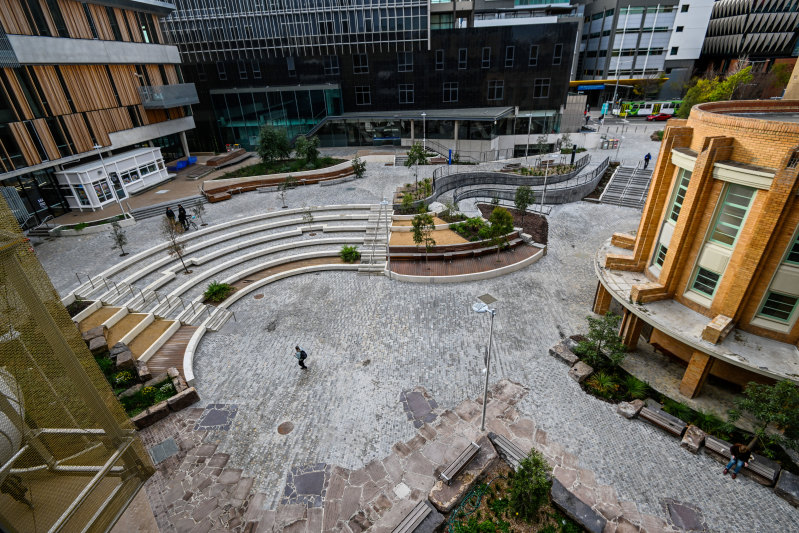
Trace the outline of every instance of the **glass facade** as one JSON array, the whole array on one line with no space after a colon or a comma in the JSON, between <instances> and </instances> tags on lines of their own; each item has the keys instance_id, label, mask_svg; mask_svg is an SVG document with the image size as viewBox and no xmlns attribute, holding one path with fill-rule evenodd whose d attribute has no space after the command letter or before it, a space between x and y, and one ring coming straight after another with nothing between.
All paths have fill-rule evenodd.
<instances>
[{"instance_id":1,"label":"glass facade","mask_svg":"<svg viewBox=\"0 0 799 533\"><path fill-rule=\"evenodd\" d=\"M31 172L22 176L8 178L2 181L3 195L10 205L22 205L25 209L13 210L18 222L26 229L43 222L46 217L51 216L55 217L69 211L69 207L58 186L57 180L54 174L55 169L50 168Z\"/></svg>"}]
</instances>

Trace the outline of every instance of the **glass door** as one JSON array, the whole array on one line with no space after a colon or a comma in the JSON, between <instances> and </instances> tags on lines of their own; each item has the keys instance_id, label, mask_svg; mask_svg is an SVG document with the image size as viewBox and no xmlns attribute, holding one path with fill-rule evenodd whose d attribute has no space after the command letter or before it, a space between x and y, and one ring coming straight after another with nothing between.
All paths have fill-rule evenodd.
<instances>
[{"instance_id":1,"label":"glass door","mask_svg":"<svg viewBox=\"0 0 799 533\"><path fill-rule=\"evenodd\" d=\"M108 174L108 175L113 185L117 198L122 199L126 198L127 194L125 189L119 177L116 172L112 172Z\"/></svg>"}]
</instances>

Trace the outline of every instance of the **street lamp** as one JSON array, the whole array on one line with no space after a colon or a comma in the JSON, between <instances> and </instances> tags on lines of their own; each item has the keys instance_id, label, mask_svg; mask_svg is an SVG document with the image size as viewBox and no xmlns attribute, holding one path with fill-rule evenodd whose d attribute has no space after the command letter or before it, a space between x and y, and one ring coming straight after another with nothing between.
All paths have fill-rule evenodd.
<instances>
[{"instance_id":1,"label":"street lamp","mask_svg":"<svg viewBox=\"0 0 799 533\"><path fill-rule=\"evenodd\" d=\"M485 362L485 375L483 401L481 424L481 431L485 431L485 421L487 402L487 394L490 368L491 350L493 327L493 323L496 310L489 307L491 303L495 303L498 300L489 294L485 294L478 297L479 302L475 302L472 306L473 311L480 313L490 313L491 318L490 323L489 339L487 356Z\"/></svg>"},{"instance_id":2,"label":"street lamp","mask_svg":"<svg viewBox=\"0 0 799 533\"><path fill-rule=\"evenodd\" d=\"M105 176L105 180L109 185L120 208L122 214L124 219L125 212L118 194L113 181L109 182L110 178L101 153L100 151L102 148L99 144L95 144L92 149L98 150L97 151ZM120 187L124 187L120 182Z\"/></svg>"},{"instance_id":3,"label":"street lamp","mask_svg":"<svg viewBox=\"0 0 799 533\"><path fill-rule=\"evenodd\" d=\"M427 116L426 112L422 112L421 115L423 119L423 148L426 154L426 116Z\"/></svg>"},{"instance_id":4,"label":"street lamp","mask_svg":"<svg viewBox=\"0 0 799 533\"><path fill-rule=\"evenodd\" d=\"M387 217L386 226L386 254L387 258L388 276L391 280L390 251L390 221ZM384 206L388 215L388 207L389 203L385 196L381 202L380 201L381 210ZM378 224L378 230L379 228L379 222Z\"/></svg>"},{"instance_id":5,"label":"street lamp","mask_svg":"<svg viewBox=\"0 0 799 533\"><path fill-rule=\"evenodd\" d=\"M619 151L621 144L622 140L626 139L625 138L624 136L620 136L622 137L618 140L616 156L616 161L619 162Z\"/></svg>"}]
</instances>

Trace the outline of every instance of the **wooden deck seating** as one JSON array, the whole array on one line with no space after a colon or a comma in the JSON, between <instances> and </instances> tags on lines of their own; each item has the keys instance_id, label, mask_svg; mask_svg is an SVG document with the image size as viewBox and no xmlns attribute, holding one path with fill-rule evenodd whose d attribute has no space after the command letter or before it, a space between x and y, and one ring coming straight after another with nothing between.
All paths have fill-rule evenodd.
<instances>
[{"instance_id":1,"label":"wooden deck seating","mask_svg":"<svg viewBox=\"0 0 799 533\"><path fill-rule=\"evenodd\" d=\"M417 528L432 511L432 507L424 499L415 506L393 530L393 533L413 533Z\"/></svg>"},{"instance_id":2,"label":"wooden deck seating","mask_svg":"<svg viewBox=\"0 0 799 533\"><path fill-rule=\"evenodd\" d=\"M472 441L459 455L440 475L441 479L448 485L450 485L452 481L468 464L477 454L480 450L480 446Z\"/></svg>"},{"instance_id":3,"label":"wooden deck seating","mask_svg":"<svg viewBox=\"0 0 799 533\"><path fill-rule=\"evenodd\" d=\"M779 464L764 457L753 453L748 465L742 469L742 473L746 473L756 481L766 486L773 486L776 482L779 476L781 468ZM731 457L730 449L732 444L721 439L708 435L705 439L705 449L718 460L723 463L727 463Z\"/></svg>"},{"instance_id":4,"label":"wooden deck seating","mask_svg":"<svg viewBox=\"0 0 799 533\"><path fill-rule=\"evenodd\" d=\"M432 250L426 257L430 260L450 260L476 257L492 253L496 253L496 247L489 245L484 241L477 243L463 243L473 245L469 247L458 245L448 245L444 250ZM389 254L392 260L425 260L426 255L423 247L397 246L391 246L389 249ZM518 236L509 240L504 250L512 249L524 243L524 241Z\"/></svg>"}]
</instances>

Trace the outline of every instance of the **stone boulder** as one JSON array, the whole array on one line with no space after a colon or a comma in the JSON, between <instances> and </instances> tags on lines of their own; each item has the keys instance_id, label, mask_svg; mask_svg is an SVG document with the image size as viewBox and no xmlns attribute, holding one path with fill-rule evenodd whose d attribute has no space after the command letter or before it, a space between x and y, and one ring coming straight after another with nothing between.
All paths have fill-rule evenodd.
<instances>
[{"instance_id":1,"label":"stone boulder","mask_svg":"<svg viewBox=\"0 0 799 533\"><path fill-rule=\"evenodd\" d=\"M616 412L627 419L631 419L637 416L643 407L644 403L641 399L637 399L632 402L621 402L617 405Z\"/></svg>"},{"instance_id":2,"label":"stone boulder","mask_svg":"<svg viewBox=\"0 0 799 533\"><path fill-rule=\"evenodd\" d=\"M700 449L704 443L707 434L695 425L689 425L684 434L681 441L681 447L686 449L695 454L698 454Z\"/></svg>"},{"instance_id":3,"label":"stone boulder","mask_svg":"<svg viewBox=\"0 0 799 533\"><path fill-rule=\"evenodd\" d=\"M565 342L561 342L550 348L549 351L550 356L554 357L558 359L571 366L578 362L579 358L565 345Z\"/></svg>"},{"instance_id":4,"label":"stone boulder","mask_svg":"<svg viewBox=\"0 0 799 533\"><path fill-rule=\"evenodd\" d=\"M121 399L133 396L143 388L143 384L136 384L119 394L117 398Z\"/></svg>"},{"instance_id":5,"label":"stone boulder","mask_svg":"<svg viewBox=\"0 0 799 533\"><path fill-rule=\"evenodd\" d=\"M168 416L170 412L167 401L163 401L150 407L139 414L131 418L131 420L138 429L143 429Z\"/></svg>"},{"instance_id":6,"label":"stone boulder","mask_svg":"<svg viewBox=\"0 0 799 533\"><path fill-rule=\"evenodd\" d=\"M116 367L117 371L125 370L129 370L134 373L136 372L135 363L135 359L130 349L125 351L119 352L116 355Z\"/></svg>"},{"instance_id":7,"label":"stone boulder","mask_svg":"<svg viewBox=\"0 0 799 533\"><path fill-rule=\"evenodd\" d=\"M88 342L95 338L100 337L104 339L107 329L105 326L101 325L90 329L82 333L83 340Z\"/></svg>"},{"instance_id":8,"label":"stone boulder","mask_svg":"<svg viewBox=\"0 0 799 533\"><path fill-rule=\"evenodd\" d=\"M153 377L144 383L145 387L151 386L155 386L169 379L168 373L162 373Z\"/></svg>"},{"instance_id":9,"label":"stone boulder","mask_svg":"<svg viewBox=\"0 0 799 533\"><path fill-rule=\"evenodd\" d=\"M128 346L124 343L118 342L114 346L110 348L109 356L113 359L115 359L119 353L124 352L129 350Z\"/></svg>"},{"instance_id":10,"label":"stone boulder","mask_svg":"<svg viewBox=\"0 0 799 533\"><path fill-rule=\"evenodd\" d=\"M799 476L796 475L783 469L780 474L780 476L774 490L776 494L787 501L792 505L799 508Z\"/></svg>"},{"instance_id":11,"label":"stone boulder","mask_svg":"<svg viewBox=\"0 0 799 533\"><path fill-rule=\"evenodd\" d=\"M461 472L461 473L452 480L450 485L446 485L443 480L438 480L430 491L429 500L438 511L445 514L451 512L461 501L467 492L472 489L482 474L494 466L498 458L496 451L488 438L484 436L476 442L480 447L479 452Z\"/></svg>"},{"instance_id":12,"label":"stone boulder","mask_svg":"<svg viewBox=\"0 0 799 533\"><path fill-rule=\"evenodd\" d=\"M578 383L582 383L593 371L592 367L578 360L571 368L568 373L569 377L578 382Z\"/></svg>"},{"instance_id":13,"label":"stone boulder","mask_svg":"<svg viewBox=\"0 0 799 533\"><path fill-rule=\"evenodd\" d=\"M177 392L181 392L187 389L188 387L187 383L176 368L168 368L167 371L167 375L171 380L174 387Z\"/></svg>"},{"instance_id":14,"label":"stone boulder","mask_svg":"<svg viewBox=\"0 0 799 533\"><path fill-rule=\"evenodd\" d=\"M140 381L145 382L151 379L152 375L147 365L143 361L136 360L135 365L137 374Z\"/></svg>"},{"instance_id":15,"label":"stone boulder","mask_svg":"<svg viewBox=\"0 0 799 533\"><path fill-rule=\"evenodd\" d=\"M551 497L553 504L573 520L579 524L587 531L594 533L602 533L605 528L607 521L604 517L581 500L564 486L557 478L552 480Z\"/></svg>"},{"instance_id":16,"label":"stone boulder","mask_svg":"<svg viewBox=\"0 0 799 533\"><path fill-rule=\"evenodd\" d=\"M91 339L88 343L88 347L93 356L98 357L105 356L108 352L108 348L106 340L104 336L99 336Z\"/></svg>"},{"instance_id":17,"label":"stone boulder","mask_svg":"<svg viewBox=\"0 0 799 533\"><path fill-rule=\"evenodd\" d=\"M167 402L169 409L174 412L179 411L195 403L200 399L195 388L191 387L183 391L168 399Z\"/></svg>"}]
</instances>

